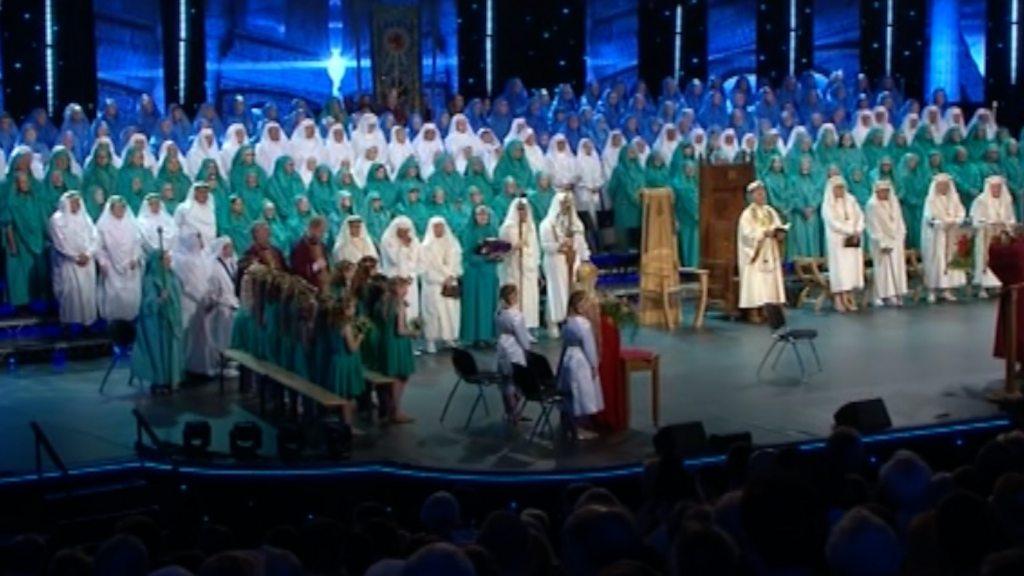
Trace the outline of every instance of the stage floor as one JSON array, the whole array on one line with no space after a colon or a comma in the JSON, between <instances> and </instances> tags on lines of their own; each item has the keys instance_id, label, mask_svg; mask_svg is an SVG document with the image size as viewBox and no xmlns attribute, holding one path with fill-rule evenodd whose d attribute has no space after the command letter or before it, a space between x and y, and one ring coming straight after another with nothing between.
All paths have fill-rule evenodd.
<instances>
[{"instance_id":1,"label":"stage floor","mask_svg":"<svg viewBox=\"0 0 1024 576\"><path fill-rule=\"evenodd\" d=\"M882 396L897 427L935 424L993 415L998 409L983 399L986 392L1000 386L1003 365L991 355L996 310L994 301L973 301L959 304L875 310L845 316L832 313L816 315L808 310L789 311L790 325L819 329L818 345L825 371L801 383L793 356L786 354L775 373L767 369L761 382L755 377L756 366L770 342L768 327L731 322L711 314L703 331L683 327L672 333L642 329L623 345L648 347L661 353L661 424L701 420L710 434L750 431L759 445L820 438L830 432L833 412L846 401ZM258 420L264 427L264 453L272 455L277 451L272 422L260 419L255 396L239 394L232 383L221 397L215 383L157 399L127 385L127 368L117 368L103 396L97 393L108 358L62 365L30 365L0 374L0 475L28 471L34 467L33 441L28 422L38 420L70 467L132 458L135 430L131 409L139 408L162 437L179 443L183 424L199 417L213 422L215 450L226 451L228 431L235 421ZM547 438L528 444L525 429L512 435L500 421L500 397L491 389L489 418L479 411L468 431L462 428L475 391L463 386L453 402L445 425L439 423L440 412L454 379L448 355L421 356L406 395L406 410L418 419L413 425L381 426L367 421L359 424L368 434L357 439L353 461L388 462L444 469L529 472L580 469L636 463L651 453L650 389L646 375L633 375L631 427L628 432L576 445L554 445ZM555 361L558 353L557 343L544 342L540 349ZM477 354L481 366L491 365L491 352Z\"/></svg>"}]
</instances>

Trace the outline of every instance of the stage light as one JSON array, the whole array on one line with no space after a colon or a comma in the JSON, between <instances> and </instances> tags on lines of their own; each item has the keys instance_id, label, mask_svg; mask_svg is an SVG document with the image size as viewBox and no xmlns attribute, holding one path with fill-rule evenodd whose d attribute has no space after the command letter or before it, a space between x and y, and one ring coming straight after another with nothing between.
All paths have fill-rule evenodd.
<instances>
[{"instance_id":1,"label":"stage light","mask_svg":"<svg viewBox=\"0 0 1024 576\"><path fill-rule=\"evenodd\" d=\"M797 35L797 0L790 0L789 5L789 28L788 47L788 75L795 75L795 66Z\"/></svg>"},{"instance_id":2,"label":"stage light","mask_svg":"<svg viewBox=\"0 0 1024 576\"><path fill-rule=\"evenodd\" d=\"M262 430L256 422L249 421L245 421L234 424L229 434L230 450L231 455L237 459L251 459L257 456L262 446Z\"/></svg>"},{"instance_id":3,"label":"stage light","mask_svg":"<svg viewBox=\"0 0 1024 576\"><path fill-rule=\"evenodd\" d=\"M886 76L891 75L893 55L894 15L894 8L895 0L886 0L886 23L885 72Z\"/></svg>"},{"instance_id":4,"label":"stage light","mask_svg":"<svg viewBox=\"0 0 1024 576\"><path fill-rule=\"evenodd\" d=\"M329 457L333 459L350 458L352 449L352 434L351 427L343 422L337 421L326 421L324 424L324 439L326 451Z\"/></svg>"},{"instance_id":5,"label":"stage light","mask_svg":"<svg viewBox=\"0 0 1024 576\"><path fill-rule=\"evenodd\" d=\"M185 423L182 433L182 445L186 455L193 456L197 456L205 454L208 450L211 444L212 434L212 428L210 423L205 420L193 420Z\"/></svg>"},{"instance_id":6,"label":"stage light","mask_svg":"<svg viewBox=\"0 0 1024 576\"><path fill-rule=\"evenodd\" d=\"M681 66L682 52L683 17L683 8L680 3L675 9L674 58L674 69L676 81L682 76Z\"/></svg>"},{"instance_id":7,"label":"stage light","mask_svg":"<svg viewBox=\"0 0 1024 576\"><path fill-rule=\"evenodd\" d=\"M1018 76L1018 52L1019 30L1019 8L1020 0L1011 0L1010 29L1010 77L1011 85L1016 85Z\"/></svg>"},{"instance_id":8,"label":"stage light","mask_svg":"<svg viewBox=\"0 0 1024 576\"><path fill-rule=\"evenodd\" d=\"M179 23L178 46L178 93L179 103L184 104L186 98L187 76L187 62L186 58L187 54L188 36L188 0L178 0Z\"/></svg>"},{"instance_id":9,"label":"stage light","mask_svg":"<svg viewBox=\"0 0 1024 576\"><path fill-rule=\"evenodd\" d=\"M332 95L337 95L346 71L346 64L345 60L340 53L340 49L332 49L330 57L325 62L326 69L332 85L331 91Z\"/></svg>"},{"instance_id":10,"label":"stage light","mask_svg":"<svg viewBox=\"0 0 1024 576\"><path fill-rule=\"evenodd\" d=\"M278 427L277 434L277 448L279 457L283 460L292 460L298 458L305 448L305 437L302 429L298 424L286 423Z\"/></svg>"},{"instance_id":11,"label":"stage light","mask_svg":"<svg viewBox=\"0 0 1024 576\"><path fill-rule=\"evenodd\" d=\"M493 0L486 0L485 9L485 66L486 90L488 94L493 93L493 50L494 30L493 25L494 17Z\"/></svg>"},{"instance_id":12,"label":"stage light","mask_svg":"<svg viewBox=\"0 0 1024 576\"><path fill-rule=\"evenodd\" d=\"M56 101L54 42L53 0L46 0L44 9L45 31L45 63L46 85L46 95L47 111L51 116L55 114Z\"/></svg>"}]
</instances>

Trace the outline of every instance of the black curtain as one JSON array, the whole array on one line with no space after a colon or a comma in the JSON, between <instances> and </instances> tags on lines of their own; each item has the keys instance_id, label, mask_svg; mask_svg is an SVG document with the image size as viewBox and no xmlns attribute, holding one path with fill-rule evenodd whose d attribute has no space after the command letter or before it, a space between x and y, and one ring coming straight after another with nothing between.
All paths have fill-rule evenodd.
<instances>
[{"instance_id":1,"label":"black curtain","mask_svg":"<svg viewBox=\"0 0 1024 576\"><path fill-rule=\"evenodd\" d=\"M986 39L986 102L998 102L998 123L1016 128L1021 125L1023 107L1019 104L1017 96L1023 81L1020 75L1020 65L1024 38L1018 38L1017 50L1018 74L1015 84L1011 69L1013 62L1010 39L1011 27L1011 14L1010 5L1013 0L989 0L987 6Z\"/></svg>"},{"instance_id":2,"label":"black curtain","mask_svg":"<svg viewBox=\"0 0 1024 576\"><path fill-rule=\"evenodd\" d=\"M675 77L675 23L677 2L673 0L638 0L638 30L637 35L638 57L638 70L639 78L645 81L648 87L656 92L660 92L661 82L665 77Z\"/></svg>"},{"instance_id":3,"label":"black curtain","mask_svg":"<svg viewBox=\"0 0 1024 576\"><path fill-rule=\"evenodd\" d=\"M458 29L458 60L459 80L458 84L460 93L469 98L487 96L486 75L486 11L485 0L458 0L457 7Z\"/></svg>"},{"instance_id":4,"label":"black curtain","mask_svg":"<svg viewBox=\"0 0 1024 576\"><path fill-rule=\"evenodd\" d=\"M178 2L161 2L161 16L165 98L168 103L179 103L191 116L197 109L206 99L205 8L205 0L186 0L187 46L185 52L185 64L184 89L180 86L179 73L180 58L179 43L181 31L181 20Z\"/></svg>"},{"instance_id":5,"label":"black curtain","mask_svg":"<svg viewBox=\"0 0 1024 576\"><path fill-rule=\"evenodd\" d=\"M72 2L53 1L54 21L60 32L54 35L55 49L57 109L54 116L59 116L66 105L73 102L80 104L91 118L95 116L97 101L97 75L94 4L92 0L76 0Z\"/></svg>"},{"instance_id":6,"label":"black curtain","mask_svg":"<svg viewBox=\"0 0 1024 576\"><path fill-rule=\"evenodd\" d=\"M893 57L892 74L900 81L903 94L908 98L922 98L925 87L925 35L923 31L927 29L927 0L892 0L896 2L894 12ZM884 74L879 74L876 78Z\"/></svg>"},{"instance_id":7,"label":"black curtain","mask_svg":"<svg viewBox=\"0 0 1024 576\"><path fill-rule=\"evenodd\" d=\"M686 0L682 3L683 9L683 27L681 64L684 81L694 78L703 80L707 78L708 72L708 34L707 30L708 8L708 0Z\"/></svg>"},{"instance_id":8,"label":"black curtain","mask_svg":"<svg viewBox=\"0 0 1024 576\"><path fill-rule=\"evenodd\" d=\"M44 3L37 0L4 0L0 5L0 38L2 42L4 106L19 124L35 107L46 107L45 26Z\"/></svg>"},{"instance_id":9,"label":"black curtain","mask_svg":"<svg viewBox=\"0 0 1024 576\"><path fill-rule=\"evenodd\" d=\"M756 32L757 54L756 71L759 85L778 87L789 73L789 64L792 55L794 62L794 74L798 76L813 67L813 0L798 0L792 4L788 1L772 2L763 2L758 3ZM795 40L792 52L790 43L791 23L794 24ZM795 13L791 13L791 8L795 9Z\"/></svg>"},{"instance_id":10,"label":"black curtain","mask_svg":"<svg viewBox=\"0 0 1024 576\"><path fill-rule=\"evenodd\" d=\"M562 82L570 82L579 94L585 79L585 40L586 0L494 0L494 89L499 93L508 79L519 76L528 88L550 88Z\"/></svg>"}]
</instances>

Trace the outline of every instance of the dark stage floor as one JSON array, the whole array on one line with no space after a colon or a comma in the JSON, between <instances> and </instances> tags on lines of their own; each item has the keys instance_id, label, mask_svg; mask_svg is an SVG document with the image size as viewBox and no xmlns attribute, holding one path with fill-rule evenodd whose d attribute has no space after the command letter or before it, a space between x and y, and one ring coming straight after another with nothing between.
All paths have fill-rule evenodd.
<instances>
[{"instance_id":1,"label":"dark stage floor","mask_svg":"<svg viewBox=\"0 0 1024 576\"><path fill-rule=\"evenodd\" d=\"M751 430L756 444L779 443L816 438L828 434L834 410L847 401L879 396L885 400L896 427L925 425L993 415L997 409L983 399L986 391L998 387L1003 365L991 356L995 303L976 301L952 305L874 311L846 316L790 311L791 325L817 328L824 371L801 384L792 356L784 357L778 372L759 382L755 376L756 365L770 342L768 328L710 318L701 332L685 327L673 333L642 329L630 345L655 348L662 356L662 424L701 419L710 434ZM222 398L215 384L156 399L126 385L128 370L119 367L103 395L96 393L108 359L55 365L26 366L0 374L0 474L28 470L35 464L29 421L38 420L70 467L132 457L135 434L131 408L139 408L167 440L180 441L182 424L197 417L213 421L215 450L226 450L229 427L238 420L259 420L255 397L238 394L233 384ZM421 357L407 394L407 410L419 420L413 425L384 427L363 421L367 435L357 439L354 461L385 461L448 469L512 471L564 470L635 463L650 452L651 424L646 376L635 375L632 390L632 429L626 433L575 446L553 446L548 439L529 444L524 433L510 435L499 420L500 400L492 389L490 417L479 413L468 432L461 428L475 392L464 387L455 399L445 426L437 421L453 379L447 354ZM275 445L271 422L264 422L264 452L274 454ZM549 343L542 350L555 359L556 346ZM488 353L478 358L484 367L491 363Z\"/></svg>"}]
</instances>

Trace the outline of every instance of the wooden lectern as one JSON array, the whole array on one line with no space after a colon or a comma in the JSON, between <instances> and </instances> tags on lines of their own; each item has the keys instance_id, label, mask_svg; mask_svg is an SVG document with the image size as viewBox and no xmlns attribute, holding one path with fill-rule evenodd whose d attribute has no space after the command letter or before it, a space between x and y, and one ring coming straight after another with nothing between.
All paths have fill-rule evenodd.
<instances>
[{"instance_id":1,"label":"wooden lectern","mask_svg":"<svg viewBox=\"0 0 1024 576\"><path fill-rule=\"evenodd\" d=\"M700 167L700 204L699 223L701 268L709 270L709 300L724 307L726 314L732 317L739 317L738 301L739 297L737 250L737 229L739 218L746 205L745 192L747 185L755 179L754 165L750 163L717 165L702 163Z\"/></svg>"},{"instance_id":2,"label":"wooden lectern","mask_svg":"<svg viewBox=\"0 0 1024 576\"><path fill-rule=\"evenodd\" d=\"M678 325L680 317L679 286L679 261L673 191L669 188L654 188L641 190L642 208L642 241L640 255L640 302L639 323L644 326L656 326L673 329Z\"/></svg>"}]
</instances>

